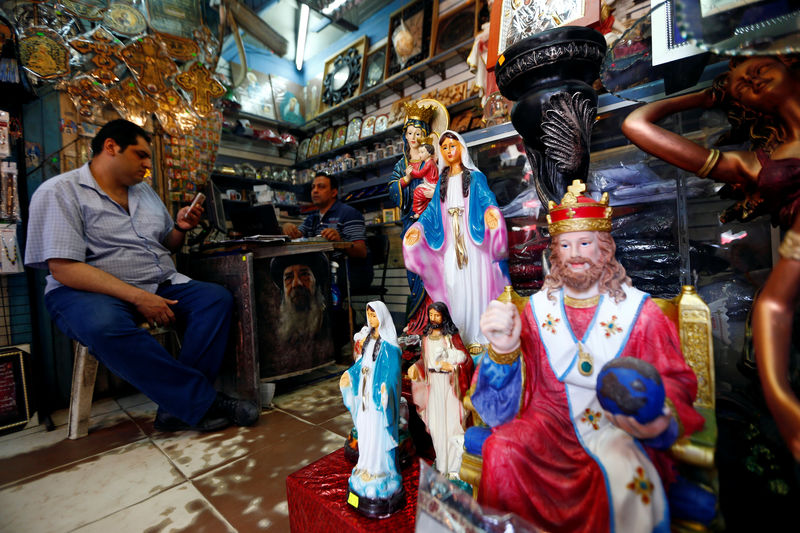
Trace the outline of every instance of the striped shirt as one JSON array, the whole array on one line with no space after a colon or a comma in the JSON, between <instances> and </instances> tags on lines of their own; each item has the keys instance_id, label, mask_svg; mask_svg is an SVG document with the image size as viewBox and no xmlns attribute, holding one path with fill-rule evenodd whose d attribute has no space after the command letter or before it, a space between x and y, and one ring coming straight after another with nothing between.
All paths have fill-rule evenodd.
<instances>
[{"instance_id":1,"label":"striped shirt","mask_svg":"<svg viewBox=\"0 0 800 533\"><path fill-rule=\"evenodd\" d=\"M189 278L177 272L169 251L162 243L174 227L174 221L158 196L148 184L142 183L128 188L129 213L103 191L93 177L88 164L45 181L35 192L31 200L25 256L25 264L33 268L48 269L47 260L59 258L84 262L108 273L127 283L154 293L159 284L168 281L177 284L189 282ZM48 275L45 293L63 285Z\"/></svg>"},{"instance_id":2,"label":"striped shirt","mask_svg":"<svg viewBox=\"0 0 800 533\"><path fill-rule=\"evenodd\" d=\"M305 238L319 236L323 229L330 228L336 229L344 241L366 241L366 231L365 222L362 214L354 208L336 200L321 218L319 212L310 214L298 228ZM353 287L369 286L373 280L372 252L368 249L367 255L364 259L352 258L347 259L349 278ZM343 273L345 269L339 269L339 276ZM342 284L343 280L341 278L337 283ZM340 255L335 253L334 257Z\"/></svg>"},{"instance_id":3,"label":"striped shirt","mask_svg":"<svg viewBox=\"0 0 800 533\"><path fill-rule=\"evenodd\" d=\"M304 237L312 237L319 236L322 230L328 228L336 229L338 233L342 236L342 240L353 242L358 240L365 241L366 237L365 221L362 214L357 210L337 200L325 213L321 218L319 212L310 214L298 228Z\"/></svg>"}]
</instances>

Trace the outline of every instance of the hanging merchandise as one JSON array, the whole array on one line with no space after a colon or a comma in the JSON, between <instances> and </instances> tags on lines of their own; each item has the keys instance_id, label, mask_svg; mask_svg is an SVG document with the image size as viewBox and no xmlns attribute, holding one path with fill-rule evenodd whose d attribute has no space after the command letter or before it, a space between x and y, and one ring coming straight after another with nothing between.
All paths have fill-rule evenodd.
<instances>
[{"instance_id":1,"label":"hanging merchandise","mask_svg":"<svg viewBox=\"0 0 800 533\"><path fill-rule=\"evenodd\" d=\"M3 274L23 273L23 263L20 257L19 249L17 241L17 224L7 224L5 225L0 225L0 243L2 246L2 254L0 257L0 273Z\"/></svg>"},{"instance_id":2,"label":"hanging merchandise","mask_svg":"<svg viewBox=\"0 0 800 533\"><path fill-rule=\"evenodd\" d=\"M17 186L17 166L16 162L3 162L0 166L0 187L3 187L0 191L0 219L15 221L20 221L19 211L20 213Z\"/></svg>"},{"instance_id":3,"label":"hanging merchandise","mask_svg":"<svg viewBox=\"0 0 800 533\"><path fill-rule=\"evenodd\" d=\"M10 156L10 147L9 124L9 119L10 117L8 112L0 110L0 159L5 158Z\"/></svg>"}]
</instances>

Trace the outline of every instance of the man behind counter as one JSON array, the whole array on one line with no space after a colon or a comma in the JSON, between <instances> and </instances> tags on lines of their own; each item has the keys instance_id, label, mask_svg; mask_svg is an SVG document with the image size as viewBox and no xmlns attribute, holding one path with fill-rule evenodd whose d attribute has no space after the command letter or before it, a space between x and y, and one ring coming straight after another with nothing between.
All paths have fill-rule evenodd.
<instances>
[{"instance_id":1,"label":"man behind counter","mask_svg":"<svg viewBox=\"0 0 800 533\"><path fill-rule=\"evenodd\" d=\"M170 255L182 246L186 232L198 225L203 206L182 207L174 221L155 191L143 180L151 165L150 137L141 127L120 118L104 125L92 141L92 160L81 167L44 181L31 199L26 266L49 270L44 301L53 321L65 334L87 346L92 354L110 370L139 389L159 406L153 427L162 431L193 430L214 431L232 424L251 425L258 419L259 412L254 403L231 398L215 391L213 386L225 351L230 323L232 296L224 287L195 280L178 273ZM175 359L140 325L143 321L156 326L177 323L185 332L180 355Z\"/></svg>"},{"instance_id":2,"label":"man behind counter","mask_svg":"<svg viewBox=\"0 0 800 533\"><path fill-rule=\"evenodd\" d=\"M329 241L335 242L348 241L354 245L344 250L348 258L349 279L352 288L362 288L369 287L373 278L372 262L366 243L365 223L363 216L360 212L338 200L338 182L335 178L319 171L313 182L311 192L312 203L318 208L319 212L310 214L299 227L291 223L284 224L282 229L285 234L294 239L319 236Z\"/></svg>"}]
</instances>

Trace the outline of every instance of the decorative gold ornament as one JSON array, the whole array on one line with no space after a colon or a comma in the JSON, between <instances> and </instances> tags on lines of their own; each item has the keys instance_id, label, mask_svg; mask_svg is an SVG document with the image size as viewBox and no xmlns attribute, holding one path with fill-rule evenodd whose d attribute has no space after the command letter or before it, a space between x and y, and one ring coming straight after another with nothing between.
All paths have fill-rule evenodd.
<instances>
[{"instance_id":1,"label":"decorative gold ornament","mask_svg":"<svg viewBox=\"0 0 800 533\"><path fill-rule=\"evenodd\" d=\"M120 63L117 59L121 46L116 38L110 32L99 26L88 38L77 38L73 39L68 43L81 54L86 54L93 53L92 63L97 67L87 73L105 86L111 85L120 81L113 69Z\"/></svg>"},{"instance_id":2,"label":"decorative gold ornament","mask_svg":"<svg viewBox=\"0 0 800 533\"><path fill-rule=\"evenodd\" d=\"M696 175L701 178L705 178L709 175L711 171L716 165L720 158L721 154L720 150L716 149L711 149L709 154L703 166L697 171Z\"/></svg>"},{"instance_id":3,"label":"decorative gold ornament","mask_svg":"<svg viewBox=\"0 0 800 533\"><path fill-rule=\"evenodd\" d=\"M584 299L579 299L564 295L564 302L566 306L574 308L587 308L596 307L599 302L600 296L599 294L592 297Z\"/></svg>"},{"instance_id":4,"label":"decorative gold ornament","mask_svg":"<svg viewBox=\"0 0 800 533\"><path fill-rule=\"evenodd\" d=\"M406 115L406 123L410 120L419 120L427 124L430 124L432 118L434 117L436 110L433 106L422 104L421 106L419 101L415 101L404 104Z\"/></svg>"},{"instance_id":5,"label":"decorative gold ornament","mask_svg":"<svg viewBox=\"0 0 800 533\"><path fill-rule=\"evenodd\" d=\"M186 70L176 76L176 82L182 89L191 95L191 102L197 114L203 117L207 117L214 109L213 101L225 94L225 88L220 82L213 78L212 73L201 63L195 62Z\"/></svg>"},{"instance_id":6,"label":"decorative gold ornament","mask_svg":"<svg viewBox=\"0 0 800 533\"><path fill-rule=\"evenodd\" d=\"M152 36L145 36L126 46L120 52L120 56L134 75L141 88L152 96L159 97L164 95L169 90L165 81L179 71L177 66L169 56L162 44Z\"/></svg>"},{"instance_id":7,"label":"decorative gold ornament","mask_svg":"<svg viewBox=\"0 0 800 533\"><path fill-rule=\"evenodd\" d=\"M574 180L563 197L561 205L556 205L554 201L549 202L549 213L547 217L551 236L563 233L579 231L601 231L610 232L612 226L611 221L612 209L609 205L608 194L604 192L599 203L583 194L587 187L579 180Z\"/></svg>"},{"instance_id":8,"label":"decorative gold ornament","mask_svg":"<svg viewBox=\"0 0 800 533\"><path fill-rule=\"evenodd\" d=\"M577 345L578 349L578 355L579 359L578 364L578 369L581 375L586 376L590 376L593 372L594 369L592 356L589 352L585 351L582 342L579 341Z\"/></svg>"},{"instance_id":9,"label":"decorative gold ornament","mask_svg":"<svg viewBox=\"0 0 800 533\"><path fill-rule=\"evenodd\" d=\"M511 364L518 359L521 354L521 350L519 348L509 353L503 354L497 353L489 344L488 350L488 354L491 360L498 364L506 365Z\"/></svg>"}]
</instances>

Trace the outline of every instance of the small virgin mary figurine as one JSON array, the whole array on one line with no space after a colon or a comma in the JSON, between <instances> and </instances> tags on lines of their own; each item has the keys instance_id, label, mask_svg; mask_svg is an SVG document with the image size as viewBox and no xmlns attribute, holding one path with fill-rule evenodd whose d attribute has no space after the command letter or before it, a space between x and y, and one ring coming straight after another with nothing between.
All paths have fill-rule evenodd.
<instances>
[{"instance_id":1,"label":"small virgin mary figurine","mask_svg":"<svg viewBox=\"0 0 800 533\"><path fill-rule=\"evenodd\" d=\"M399 410L401 378L401 350L398 344L396 332L389 310L382 301L373 301L368 304L366 312L367 324L354 336L356 363L341 376L340 383L344 403L350 412L356 427L359 451L358 461L349 478L348 503L364 514L371 517L385 517L404 505L404 493L397 458Z\"/></svg>"}]
</instances>

